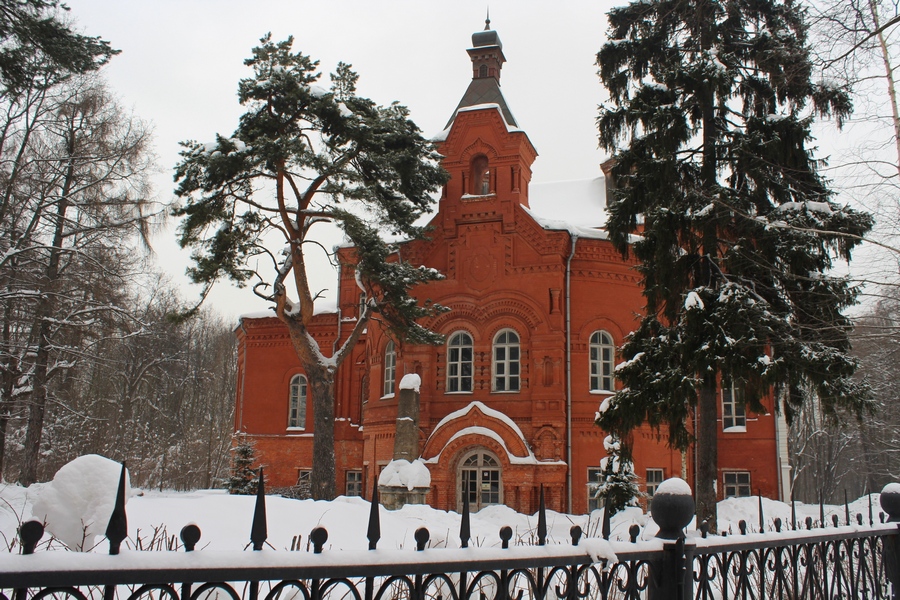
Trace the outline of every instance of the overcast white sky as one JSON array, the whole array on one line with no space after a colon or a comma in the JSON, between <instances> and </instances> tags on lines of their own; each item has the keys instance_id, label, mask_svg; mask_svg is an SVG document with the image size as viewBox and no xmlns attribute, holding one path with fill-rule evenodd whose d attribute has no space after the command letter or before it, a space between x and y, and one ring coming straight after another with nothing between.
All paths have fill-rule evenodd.
<instances>
[{"instance_id":1,"label":"overcast white sky","mask_svg":"<svg viewBox=\"0 0 900 600\"><path fill-rule=\"evenodd\" d=\"M472 77L466 48L471 46L471 33L483 29L487 2L468 0L440 1L412 0L256 0L67 0L71 13L86 34L101 36L123 52L105 68L105 75L124 105L154 125L161 173L157 179L157 198L164 203L172 200L172 176L180 140L213 141L215 133L232 134L242 110L236 99L237 81L251 72L242 63L262 35L271 31L276 41L294 35L294 48L320 60L325 82L338 61L350 62L360 75L359 92L384 105L396 99L411 109L412 118L429 137L442 130ZM605 94L596 74L595 56L605 40L606 11L626 0L575 1L491 0L491 26L499 33L507 60L501 78L503 92L517 120L540 153L534 168L534 183L597 177L604 154L598 149L594 118ZM249 290L231 291L224 284L211 298L211 305L228 318L266 308ZM154 244L161 262L176 281L186 286L187 253L177 250L174 231L158 236ZM819 141L820 154L842 144L830 124L817 130L832 139ZM319 285L334 289L334 277L328 273Z\"/></svg>"},{"instance_id":2,"label":"overcast white sky","mask_svg":"<svg viewBox=\"0 0 900 600\"><path fill-rule=\"evenodd\" d=\"M483 29L487 2L466 0L439 2L419 0L347 1L268 0L251 2L232 0L67 0L72 15L85 34L101 36L122 52L105 69L106 78L125 106L132 106L136 114L154 124L161 175L157 178L157 196L163 202L172 200L172 174L180 140L213 141L215 133L231 134L243 109L236 101L237 81L251 72L242 63L262 35L271 31L276 41L294 35L294 48L318 60L325 79L339 61L350 62L360 75L359 92L384 105L396 100L410 108L412 117L428 137L442 130L472 77L466 48L471 46L471 33ZM507 62L503 68L501 82L504 94L520 126L525 129L540 155L534 166L534 182L595 178L605 157L598 148L594 120L604 96L593 61L605 38L607 9L617 3L612 0L557 2L530 0L491 0L491 25L500 35ZM234 293L223 289L213 295L211 304L228 318L264 308L248 288ZM177 281L186 282L187 253L177 251L172 230L154 242L162 263Z\"/></svg>"}]
</instances>

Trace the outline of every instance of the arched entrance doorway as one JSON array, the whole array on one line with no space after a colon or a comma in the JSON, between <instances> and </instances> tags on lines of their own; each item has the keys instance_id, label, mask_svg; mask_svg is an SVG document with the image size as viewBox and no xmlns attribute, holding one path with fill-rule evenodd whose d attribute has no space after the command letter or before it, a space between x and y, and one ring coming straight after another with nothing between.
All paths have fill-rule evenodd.
<instances>
[{"instance_id":1,"label":"arched entrance doorway","mask_svg":"<svg viewBox=\"0 0 900 600\"><path fill-rule=\"evenodd\" d=\"M458 472L459 491L458 510L462 510L463 503L468 501L470 512L476 512L485 506L502 503L502 473L500 463L494 455L482 448L470 452L460 461Z\"/></svg>"}]
</instances>

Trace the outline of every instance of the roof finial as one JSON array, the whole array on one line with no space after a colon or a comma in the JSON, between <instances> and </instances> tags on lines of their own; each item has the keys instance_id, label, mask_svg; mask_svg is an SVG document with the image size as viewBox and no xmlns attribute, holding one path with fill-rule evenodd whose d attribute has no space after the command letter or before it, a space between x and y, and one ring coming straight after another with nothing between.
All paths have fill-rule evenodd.
<instances>
[{"instance_id":1,"label":"roof finial","mask_svg":"<svg viewBox=\"0 0 900 600\"><path fill-rule=\"evenodd\" d=\"M490 30L490 22L489 9L489 5L487 8L487 14L485 22L485 29L483 30L487 31Z\"/></svg>"}]
</instances>

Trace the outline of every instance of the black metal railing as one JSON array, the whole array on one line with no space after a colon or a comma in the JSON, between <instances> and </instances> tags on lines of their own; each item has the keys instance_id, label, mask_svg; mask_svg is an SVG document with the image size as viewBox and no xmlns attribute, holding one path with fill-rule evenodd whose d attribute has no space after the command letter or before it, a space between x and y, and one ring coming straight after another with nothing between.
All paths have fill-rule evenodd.
<instances>
[{"instance_id":1,"label":"black metal railing","mask_svg":"<svg viewBox=\"0 0 900 600\"><path fill-rule=\"evenodd\" d=\"M854 521L847 506L843 523L826 521L822 507L818 523L774 520L767 532L760 499L759 528L752 533L742 521L739 535L709 536L701 524L701 535L684 537L683 531L693 517L693 501L662 493L653 497L650 510L661 531L655 539L639 541L640 527L631 525L628 542L584 538L580 526L572 527L566 543L548 544L543 496L541 492L536 545L510 547L511 528L500 529L501 548L470 548L469 510L463 505L459 548L428 549L430 534L424 527L415 532L416 551L376 549L381 532L376 488L368 528L369 551L323 551L329 535L323 527L310 531L311 553L263 551L267 536L264 484L261 472L250 542L255 552L193 551L202 534L196 526L186 526L180 534L185 552L134 552L117 554L127 529L123 482L107 532L110 554L33 551L44 532L40 522L23 523L19 532L23 553L0 557L0 600L40 600L45 597L108 600L229 598L233 600L403 599L414 600L522 600L529 598L564 600L599 599L652 599L787 598L792 599L895 598L899 580L900 532L895 521L900 520L900 492L884 491L881 503L890 521L875 522L871 505L867 519L860 513Z\"/></svg>"}]
</instances>

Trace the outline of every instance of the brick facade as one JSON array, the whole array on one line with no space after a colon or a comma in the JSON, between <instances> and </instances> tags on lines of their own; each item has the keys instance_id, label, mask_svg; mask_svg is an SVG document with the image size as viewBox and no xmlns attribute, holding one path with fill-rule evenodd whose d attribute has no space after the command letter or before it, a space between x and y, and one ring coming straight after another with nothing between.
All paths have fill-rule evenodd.
<instances>
[{"instance_id":1,"label":"brick facade","mask_svg":"<svg viewBox=\"0 0 900 600\"><path fill-rule=\"evenodd\" d=\"M405 373L417 373L422 379L420 406L420 449L433 478L428 503L439 509L458 510L465 460L495 461L501 501L522 513L536 510L538 487L543 483L549 509L582 512L588 509L588 470L600 466L605 434L592 423L599 405L609 395L602 377L591 379L591 345L607 338L617 347L634 327L643 305L638 275L616 252L600 230L573 227L536 216L529 208L531 165L538 155L525 133L512 122L499 89L499 47L494 53L470 51L475 77L437 148L451 177L443 191L429 241L406 244L400 250L403 260L439 269L447 278L414 291L420 297L451 307L451 311L422 324L448 337L444 347L416 346L393 340L374 322L338 371L336 414L337 491L344 494L348 471L361 475L366 496L379 467L391 460L398 395L384 393L386 349L393 342L397 384ZM272 487L296 484L299 471L312 468L312 408L308 405L304 424L288 429L290 381L302 371L284 328L275 317L245 318L238 329L239 358L236 430L253 438ZM780 496L775 419L770 401L768 415L747 415L745 430L720 431L720 473L748 473L753 492L776 498ZM643 479L647 469L662 469L665 476L682 476L692 482L694 457L669 450L653 431L635 431L635 472ZM351 266L340 269L338 312L317 315L313 333L324 349L342 336L341 323L358 317L358 291ZM478 80L480 56L493 56L488 77ZM472 85L484 97L500 101L471 104ZM465 342L463 352L450 346L456 334ZM598 195L591 210L602 212L604 199ZM724 494L724 481L720 475L719 494Z\"/></svg>"}]
</instances>

